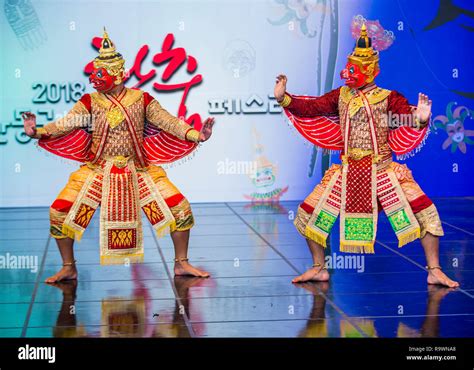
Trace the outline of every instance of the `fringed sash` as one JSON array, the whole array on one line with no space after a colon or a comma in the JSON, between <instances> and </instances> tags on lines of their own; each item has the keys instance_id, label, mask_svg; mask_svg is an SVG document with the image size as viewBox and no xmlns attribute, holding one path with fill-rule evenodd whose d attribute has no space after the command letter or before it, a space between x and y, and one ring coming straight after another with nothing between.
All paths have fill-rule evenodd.
<instances>
[{"instance_id":1,"label":"fringed sash","mask_svg":"<svg viewBox=\"0 0 474 370\"><path fill-rule=\"evenodd\" d=\"M374 253L374 245L377 227L378 211L377 200L379 200L398 238L400 247L420 237L420 227L411 209L393 170L387 168L377 171L377 164L380 160L375 125L369 102L363 93L359 91L359 95L364 103L370 129L373 151L368 151L348 147L350 132L350 117L347 110L345 117L344 150L342 157L342 169L334 173L313 212L305 231L306 236L321 245L326 246L326 240L340 212L341 215L340 228L340 248L341 252L364 253Z\"/></svg>"},{"instance_id":2,"label":"fringed sash","mask_svg":"<svg viewBox=\"0 0 474 370\"><path fill-rule=\"evenodd\" d=\"M119 168L111 161L107 161L104 168L103 188L102 199L100 214L100 244L101 264L124 263L124 254L130 262L140 262L143 258L143 238L141 218L139 214L137 173L132 161L127 167Z\"/></svg>"},{"instance_id":3,"label":"fringed sash","mask_svg":"<svg viewBox=\"0 0 474 370\"><path fill-rule=\"evenodd\" d=\"M85 182L63 225L63 233L69 237L80 240L98 206L101 205L100 218L100 256L101 264L113 264L141 262L144 254L142 225L140 210L141 207L154 229L160 236L175 225L175 220L163 197L156 188L150 175L146 172L137 172L131 159L122 167L112 160L104 161L102 171L91 173Z\"/></svg>"}]
</instances>

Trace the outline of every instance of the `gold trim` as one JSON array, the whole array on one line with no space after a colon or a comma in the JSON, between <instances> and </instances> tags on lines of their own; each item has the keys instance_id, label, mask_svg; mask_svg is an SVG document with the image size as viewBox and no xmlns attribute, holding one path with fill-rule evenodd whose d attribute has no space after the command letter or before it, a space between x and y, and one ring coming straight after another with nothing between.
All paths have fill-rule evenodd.
<instances>
[{"instance_id":1,"label":"gold trim","mask_svg":"<svg viewBox=\"0 0 474 370\"><path fill-rule=\"evenodd\" d=\"M98 92L94 92L90 94L91 98L92 101L98 105L105 109L109 109L109 108L112 104L105 96L104 94Z\"/></svg>"},{"instance_id":2,"label":"gold trim","mask_svg":"<svg viewBox=\"0 0 474 370\"><path fill-rule=\"evenodd\" d=\"M280 106L284 108L288 107L291 103L292 99L291 98L288 94L285 94L283 99L280 103L279 101Z\"/></svg>"},{"instance_id":3,"label":"gold trim","mask_svg":"<svg viewBox=\"0 0 474 370\"><path fill-rule=\"evenodd\" d=\"M126 157L119 155L120 156L111 157L106 159L112 161L116 168L123 168L127 166L128 160L132 157L130 156Z\"/></svg>"},{"instance_id":4,"label":"gold trim","mask_svg":"<svg viewBox=\"0 0 474 370\"><path fill-rule=\"evenodd\" d=\"M120 102L123 106L128 107L130 106L142 98L143 94L143 91L134 89L130 89L126 88L126 93L125 95Z\"/></svg>"},{"instance_id":5,"label":"gold trim","mask_svg":"<svg viewBox=\"0 0 474 370\"><path fill-rule=\"evenodd\" d=\"M200 141L200 132L194 129L192 129L188 131L185 136L186 136L186 140L189 141L197 143Z\"/></svg>"},{"instance_id":6,"label":"gold trim","mask_svg":"<svg viewBox=\"0 0 474 370\"><path fill-rule=\"evenodd\" d=\"M349 157L357 161L362 159L363 158L373 154L373 150L367 149L369 150L366 150L358 148L349 148L348 153Z\"/></svg>"},{"instance_id":7,"label":"gold trim","mask_svg":"<svg viewBox=\"0 0 474 370\"><path fill-rule=\"evenodd\" d=\"M47 130L43 127L40 127L36 129L36 134L35 132L34 138L40 139L43 135L48 135L48 134Z\"/></svg>"},{"instance_id":8,"label":"gold trim","mask_svg":"<svg viewBox=\"0 0 474 370\"><path fill-rule=\"evenodd\" d=\"M124 119L125 118L121 110L121 109L116 106L115 106L106 112L106 119L109 125L112 129L118 126Z\"/></svg>"},{"instance_id":9,"label":"gold trim","mask_svg":"<svg viewBox=\"0 0 474 370\"><path fill-rule=\"evenodd\" d=\"M362 98L357 94L355 90L350 88L346 86L342 86L340 90L340 96L342 100L345 104L348 104L349 116L353 117L364 105ZM364 94L366 97L370 105L376 104L381 102L386 99L390 95L391 91L377 87L372 90Z\"/></svg>"},{"instance_id":10,"label":"gold trim","mask_svg":"<svg viewBox=\"0 0 474 370\"><path fill-rule=\"evenodd\" d=\"M134 89L131 89L124 87L126 90L124 97L122 98L120 102L125 108L130 106L142 98L143 94L143 91ZM97 92L94 92L90 94L92 100L97 104L106 109L108 109L113 103L107 98L105 94Z\"/></svg>"}]
</instances>

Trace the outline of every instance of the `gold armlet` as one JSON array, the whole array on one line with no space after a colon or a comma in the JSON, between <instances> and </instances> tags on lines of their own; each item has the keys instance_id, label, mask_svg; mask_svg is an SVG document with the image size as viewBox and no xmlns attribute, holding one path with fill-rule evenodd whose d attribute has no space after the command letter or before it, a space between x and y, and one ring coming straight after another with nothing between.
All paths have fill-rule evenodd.
<instances>
[{"instance_id":1,"label":"gold armlet","mask_svg":"<svg viewBox=\"0 0 474 370\"><path fill-rule=\"evenodd\" d=\"M191 130L188 130L185 136L186 140L193 142L199 142L200 132L194 129L189 129Z\"/></svg>"},{"instance_id":2,"label":"gold armlet","mask_svg":"<svg viewBox=\"0 0 474 370\"><path fill-rule=\"evenodd\" d=\"M39 139L43 136L48 135L48 133L45 128L41 127L40 127L36 129L36 133L34 137L35 138Z\"/></svg>"},{"instance_id":3,"label":"gold armlet","mask_svg":"<svg viewBox=\"0 0 474 370\"><path fill-rule=\"evenodd\" d=\"M285 108L289 106L290 104L292 99L291 98L289 95L285 94L283 100L280 102L279 103L281 107Z\"/></svg>"}]
</instances>

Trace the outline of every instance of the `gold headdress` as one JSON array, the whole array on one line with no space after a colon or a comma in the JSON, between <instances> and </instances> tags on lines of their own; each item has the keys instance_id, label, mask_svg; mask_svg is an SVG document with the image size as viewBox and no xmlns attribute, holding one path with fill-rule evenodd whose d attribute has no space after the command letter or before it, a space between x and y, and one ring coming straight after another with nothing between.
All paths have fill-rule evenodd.
<instances>
[{"instance_id":1,"label":"gold headdress","mask_svg":"<svg viewBox=\"0 0 474 370\"><path fill-rule=\"evenodd\" d=\"M110 75L118 77L117 78L114 84L118 85L122 82L124 75L124 65L125 61L120 53L117 52L114 43L110 40L105 28L104 26L104 32L102 41L98 56L93 60L93 64L95 68L105 68Z\"/></svg>"},{"instance_id":2,"label":"gold headdress","mask_svg":"<svg viewBox=\"0 0 474 370\"><path fill-rule=\"evenodd\" d=\"M378 71L379 67L378 63L379 61L379 52L373 49L372 45L372 41L367 32L366 24L363 23L360 30L360 34L356 41L356 44L354 50L348 57L348 61L358 65L368 76L372 76L372 81L367 80L368 83L372 82L375 77L374 74Z\"/></svg>"}]
</instances>

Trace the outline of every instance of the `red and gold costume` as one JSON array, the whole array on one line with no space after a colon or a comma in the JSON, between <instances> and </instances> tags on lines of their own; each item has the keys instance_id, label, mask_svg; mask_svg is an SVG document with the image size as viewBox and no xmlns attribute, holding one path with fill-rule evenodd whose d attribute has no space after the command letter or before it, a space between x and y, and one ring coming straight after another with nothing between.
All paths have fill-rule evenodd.
<instances>
[{"instance_id":1,"label":"red and gold costume","mask_svg":"<svg viewBox=\"0 0 474 370\"><path fill-rule=\"evenodd\" d=\"M421 125L414 114L414 107L398 92L380 88L372 81L378 72L378 53L372 49L371 41L363 27L354 52L349 56L347 68L351 70L342 72L343 78L349 78L357 86L358 77L352 77L360 69L367 76L371 76L361 88L340 87L320 97L311 97L286 94L281 104L293 125L307 140L324 149L341 151L342 165L334 164L327 170L322 180L300 206L295 221L299 233L325 247L327 237L340 214L340 250L344 252L363 253L374 253L374 244L379 210L384 210L398 238L400 247L424 235L428 232L436 236L443 235L441 223L435 206L414 180L408 167L392 161L392 153L403 155L417 150L425 138L428 128ZM393 122L392 117L408 117L417 123L400 125L400 120Z\"/></svg>"},{"instance_id":2,"label":"red and gold costume","mask_svg":"<svg viewBox=\"0 0 474 370\"><path fill-rule=\"evenodd\" d=\"M164 169L158 165L169 163L184 157L196 149L199 138L199 132L190 127L187 123L171 115L149 94L140 90L125 88L116 95L98 92L83 95L66 116L37 130L37 135L39 146L57 155L84 163L78 170L71 174L68 182L50 208L51 234L55 239L69 237L79 240L89 224L96 209L101 205L100 216L100 238L101 260L102 264L140 261L143 257L143 239L140 209L142 209L153 228L159 235L169 230L189 230L193 225L193 215L188 201L168 179ZM97 75L102 77L102 68L106 68L116 85L121 84L123 73L123 59L105 32L100 53L94 61Z\"/></svg>"}]
</instances>

